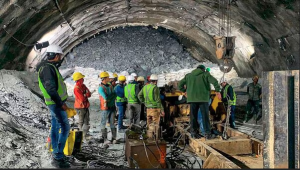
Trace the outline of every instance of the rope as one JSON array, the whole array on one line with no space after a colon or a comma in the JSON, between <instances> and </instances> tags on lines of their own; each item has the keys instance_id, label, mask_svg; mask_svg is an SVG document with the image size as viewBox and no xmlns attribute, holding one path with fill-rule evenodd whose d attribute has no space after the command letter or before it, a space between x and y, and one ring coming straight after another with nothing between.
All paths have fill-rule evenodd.
<instances>
[{"instance_id":1,"label":"rope","mask_svg":"<svg viewBox=\"0 0 300 170\"><path fill-rule=\"evenodd\" d=\"M223 134L222 136L225 138L227 137L227 133L228 127L229 118L231 114L230 111L231 113L231 106L229 101L230 99L229 95L226 96L228 105L227 110L226 119L224 127ZM224 102L223 104L226 109Z\"/></svg>"}]
</instances>

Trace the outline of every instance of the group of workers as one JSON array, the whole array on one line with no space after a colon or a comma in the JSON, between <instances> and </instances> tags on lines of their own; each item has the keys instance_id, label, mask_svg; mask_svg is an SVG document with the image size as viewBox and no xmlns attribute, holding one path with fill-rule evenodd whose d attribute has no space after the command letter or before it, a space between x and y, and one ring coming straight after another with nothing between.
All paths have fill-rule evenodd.
<instances>
[{"instance_id":1,"label":"group of workers","mask_svg":"<svg viewBox=\"0 0 300 170\"><path fill-rule=\"evenodd\" d=\"M226 109L230 109L229 124L231 128L236 129L235 118L235 108L237 99L236 94L232 86L228 83L224 77L222 79L219 86L217 79L213 77L210 73L210 69L205 67L204 65L200 65L194 70L190 73L185 75L185 77L180 81L178 86L180 91L184 92L187 99L187 101L190 105L190 132L192 138L198 138L202 136L208 139L214 138L216 136L214 135L210 124L209 115L209 106L211 102L210 97L211 88L210 83L214 86L216 92L216 96L224 103ZM257 115L259 112L259 104L261 97L262 92L262 88L258 81L259 77L256 75L252 77L253 82L247 85L247 90L248 98L246 114L243 123L248 122L251 115L255 115L256 122L258 119ZM254 106L254 112L251 111Z\"/></svg>"},{"instance_id":2,"label":"group of workers","mask_svg":"<svg viewBox=\"0 0 300 170\"><path fill-rule=\"evenodd\" d=\"M147 77L148 82L144 85L144 77L139 77L134 72L130 76L111 74L105 71L100 73L99 77L101 80L98 90L101 114L101 120L100 125L101 131L100 142L105 144L112 143L116 143L117 129L118 127L118 133L123 133L129 127L123 126L123 120L126 108L128 111L129 125L135 124L139 124L142 116L147 122L147 136L156 140L160 137L160 118L165 116L164 109L161 100L161 93L157 86L158 76L154 74ZM65 103L68 97L66 85L58 69L61 63L61 58L63 53L61 47L54 45L49 45L46 51L47 60L41 62L37 67L39 86L51 114L51 144L53 149L51 163L54 166L60 168L68 168L70 165L63 152L69 133L70 127L66 111L68 107ZM190 132L192 137L196 138L200 135L210 140L213 136L209 119L210 83L214 86L216 92L216 96L231 108L230 126L235 129L234 113L236 102L236 95L232 87L224 79L219 86L218 80L209 73L210 69L201 65L187 75L179 82L179 90L185 93L187 101L190 105ZM89 134L90 123L89 108L90 104L88 98L92 96L88 88L84 84L84 75L76 71L73 75L73 79L76 83L74 87L75 100L74 105L79 117L78 125L79 129L83 131L83 137L88 140ZM261 97L261 87L258 83L258 76L255 76L252 83L248 85L247 91L249 96L245 121L248 121L248 117L251 113L252 106L254 106L256 112L258 112L259 106L259 100ZM112 135L112 141L107 138L107 133L106 124L109 123ZM115 123L116 111L118 112L118 120L116 129ZM201 114L202 122L197 122L199 115L197 114ZM146 109L146 115L143 114L144 106Z\"/></svg>"},{"instance_id":3,"label":"group of workers","mask_svg":"<svg viewBox=\"0 0 300 170\"><path fill-rule=\"evenodd\" d=\"M100 102L101 118L100 126L101 130L100 142L108 144L112 142L116 143L117 130L115 124L116 105L118 109L118 131L122 133L127 128L123 124L123 118L125 113L126 107L128 107L130 124L138 124L142 115L142 106L146 107L147 130L148 138L158 139L158 136L160 116L164 116L164 112L160 98L160 92L157 86L158 76L154 74L147 78L148 82L144 85L144 77L139 77L134 73L127 77L128 85L126 82L126 77L123 75L118 76L114 75L109 75L109 73L104 71L100 73L99 77L101 80L98 90L99 98ZM69 109L65 102L68 98L67 89L63 79L58 69L61 64L63 52L61 47L56 45L49 45L46 50L46 54L47 60L43 61L37 66L39 86L51 114L51 144L53 149L51 163L54 166L58 168L67 168L71 166L63 152L70 130L70 126L66 111ZM73 79L76 83L74 89L75 100L74 105L79 117L78 126L81 131L83 131L83 137L87 139L90 126L89 108L90 104L88 98L91 97L91 93L88 88L84 85L84 75L76 71L73 75ZM108 140L106 125L108 121L112 135L112 140Z\"/></svg>"}]
</instances>

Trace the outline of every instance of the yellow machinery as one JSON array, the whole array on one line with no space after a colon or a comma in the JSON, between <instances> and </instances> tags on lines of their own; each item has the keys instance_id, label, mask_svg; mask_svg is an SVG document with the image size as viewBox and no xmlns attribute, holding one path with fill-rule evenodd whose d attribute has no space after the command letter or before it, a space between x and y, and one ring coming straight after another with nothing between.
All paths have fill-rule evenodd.
<instances>
[{"instance_id":1,"label":"yellow machinery","mask_svg":"<svg viewBox=\"0 0 300 170\"><path fill-rule=\"evenodd\" d=\"M176 91L165 93L168 111L169 111L171 115L175 116L176 115L181 117L182 116L188 116L190 112L190 105L185 103L183 104L169 104L171 103L175 103L171 101L178 100L178 99L179 96L184 94L183 92L176 90ZM224 121L226 117L226 111L224 108L224 106L221 100L216 97L215 92L214 90L211 90L211 96L212 102L210 106L209 105L210 115L210 119L213 121Z\"/></svg>"},{"instance_id":2,"label":"yellow machinery","mask_svg":"<svg viewBox=\"0 0 300 170\"><path fill-rule=\"evenodd\" d=\"M81 146L83 138L83 134L82 131L79 131L79 128L74 128L73 126L70 131L64 149L64 154L68 156L69 156L76 153L81 151ZM65 112L67 112L68 118L72 117L76 115L76 111L74 109L70 108ZM50 136L48 136L46 146L46 147L51 153L53 150L51 144L51 140ZM60 128L59 133L61 133L61 129ZM50 129L51 131L51 128Z\"/></svg>"}]
</instances>

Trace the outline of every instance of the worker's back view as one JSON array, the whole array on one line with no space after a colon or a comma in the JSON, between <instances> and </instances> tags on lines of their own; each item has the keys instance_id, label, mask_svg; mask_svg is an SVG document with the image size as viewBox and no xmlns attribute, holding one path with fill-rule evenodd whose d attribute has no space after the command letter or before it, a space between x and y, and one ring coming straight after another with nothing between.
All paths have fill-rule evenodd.
<instances>
[{"instance_id":1,"label":"worker's back view","mask_svg":"<svg viewBox=\"0 0 300 170\"><path fill-rule=\"evenodd\" d=\"M215 88L218 97L220 98L220 87L218 83L217 79L207 72L205 72L205 66L201 65L194 70L190 73L185 76L179 83L179 89L182 91L187 93L187 102L190 103L190 112L191 134L194 139L199 134L198 130L197 121L197 116L199 108L200 108L203 119L204 132L201 134L208 138L208 139L212 137L211 134L211 129L209 119L209 109L208 111L209 105L208 105L210 94L210 83L211 85L212 83ZM186 85L186 89L185 90L184 85Z\"/></svg>"}]
</instances>

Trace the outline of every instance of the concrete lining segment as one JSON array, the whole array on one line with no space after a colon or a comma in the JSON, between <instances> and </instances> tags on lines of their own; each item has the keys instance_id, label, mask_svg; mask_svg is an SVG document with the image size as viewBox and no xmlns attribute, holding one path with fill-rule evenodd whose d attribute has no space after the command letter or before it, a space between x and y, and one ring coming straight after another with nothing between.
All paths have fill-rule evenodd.
<instances>
[{"instance_id":1,"label":"concrete lining segment","mask_svg":"<svg viewBox=\"0 0 300 170\"><path fill-rule=\"evenodd\" d=\"M299 69L294 71L283 71L263 72L263 82L262 86L263 96L263 113L264 145L264 168L289 168L289 156L288 132L291 130L295 132L295 167L299 167ZM288 112L288 104L289 97L288 99L287 78L291 75L295 77L294 84L295 84L294 91L294 104L295 108L294 113L295 125L295 129L289 129L288 124Z\"/></svg>"}]
</instances>

